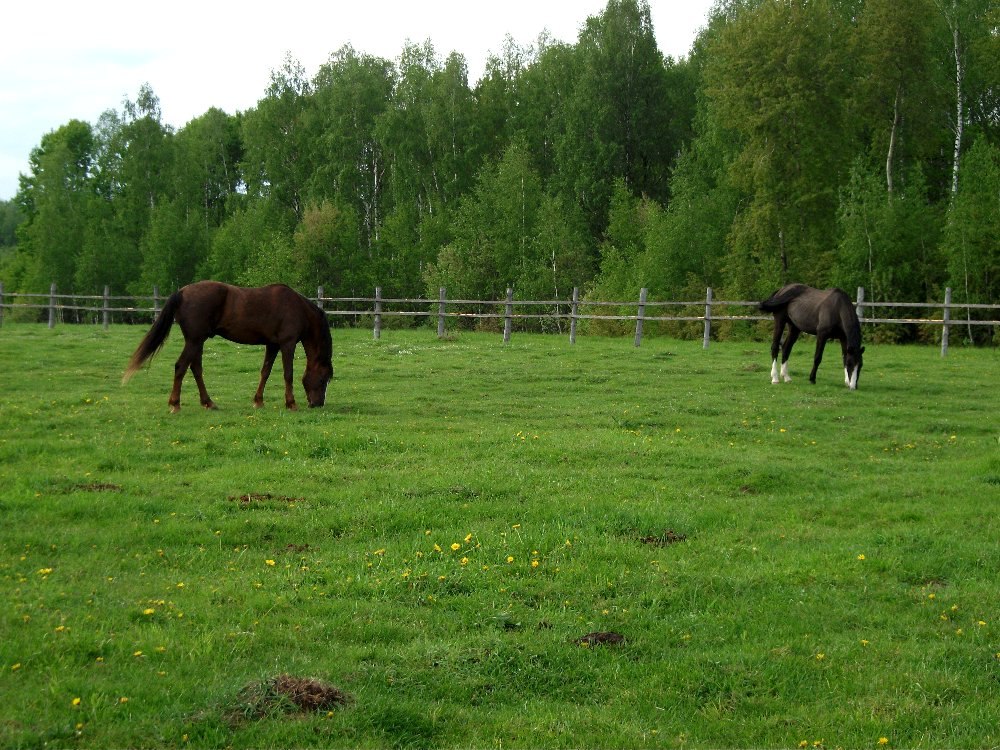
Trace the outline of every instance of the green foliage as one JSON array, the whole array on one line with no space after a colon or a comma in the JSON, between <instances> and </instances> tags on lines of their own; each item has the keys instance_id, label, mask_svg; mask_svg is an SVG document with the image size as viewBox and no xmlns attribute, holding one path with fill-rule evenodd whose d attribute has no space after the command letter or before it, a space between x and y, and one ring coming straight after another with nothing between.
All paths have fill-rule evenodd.
<instances>
[{"instance_id":1,"label":"green foliage","mask_svg":"<svg viewBox=\"0 0 1000 750\"><path fill-rule=\"evenodd\" d=\"M997 242L1000 232L1000 192L997 188L1000 183L1000 148L981 139L974 144L965 160L964 176L952 210L948 215L944 233L944 245L949 259L948 276L950 285L956 292L956 299L971 302L992 302L1000 297L1000 247Z\"/></svg>"},{"instance_id":2,"label":"green foliage","mask_svg":"<svg viewBox=\"0 0 1000 750\"><path fill-rule=\"evenodd\" d=\"M53 281L64 291L149 293L149 286L174 287L198 277L264 283L281 279L336 295L432 296L445 284L451 297L502 298L509 285L521 299L568 299L575 286L592 298L634 300L642 286L655 298L702 298L705 286L730 299L760 298L787 281L866 288L870 299L913 301L939 297L947 284L974 300L996 300L993 206L999 178L989 151L1000 143L997 121L1000 11L988 0L726 2L715 5L688 58L666 60L657 48L648 0L609 0L601 12L584 20L575 43L554 42L545 31L529 46L507 39L473 86L462 54L439 55L431 40L408 42L394 62L343 46L312 76L288 53L254 108L232 116L213 108L176 130L162 122L159 100L148 85L92 125L75 120L42 137L15 201L23 217L12 251L10 220L0 217L0 279L19 291L45 291Z\"/></svg>"},{"instance_id":3,"label":"green foliage","mask_svg":"<svg viewBox=\"0 0 1000 750\"><path fill-rule=\"evenodd\" d=\"M251 406L263 349L214 339L206 345L206 379L220 410L167 413L167 393L182 339L176 330L157 359L124 388L118 378L143 329L3 324L0 371L9 374L0 393L0 672L3 747L640 747L877 747L976 748L996 745L1000 694L1000 556L997 515L984 511L1000 500L997 424L982 415L1000 411L996 350L954 347L945 360L931 347L869 345L860 390L848 393L836 368L821 369L818 382L769 383L767 346L648 338L639 349L626 339L518 335L505 347L497 335L463 333L440 342L429 331L393 331L376 342L362 329L335 332L335 377L325 408L288 413L272 381L263 409ZM303 711L276 690L282 674L336 687L352 700ZM577 640L592 632L620 632L625 643L582 647ZM793 353L793 373L804 373L809 356Z\"/></svg>"}]
</instances>

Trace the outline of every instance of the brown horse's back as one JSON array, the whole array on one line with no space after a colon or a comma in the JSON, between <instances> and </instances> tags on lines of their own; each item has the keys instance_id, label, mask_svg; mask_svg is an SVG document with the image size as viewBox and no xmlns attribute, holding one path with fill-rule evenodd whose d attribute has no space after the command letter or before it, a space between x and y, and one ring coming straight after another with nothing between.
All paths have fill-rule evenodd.
<instances>
[{"instance_id":1,"label":"brown horse's back","mask_svg":"<svg viewBox=\"0 0 1000 750\"><path fill-rule=\"evenodd\" d=\"M217 335L237 343L255 345L272 343L279 344L297 341L306 334L304 328L309 317L303 315L303 306L311 303L283 283L257 288L242 288L215 281L199 281L182 288L184 303L176 318L186 337L207 338Z\"/></svg>"}]
</instances>

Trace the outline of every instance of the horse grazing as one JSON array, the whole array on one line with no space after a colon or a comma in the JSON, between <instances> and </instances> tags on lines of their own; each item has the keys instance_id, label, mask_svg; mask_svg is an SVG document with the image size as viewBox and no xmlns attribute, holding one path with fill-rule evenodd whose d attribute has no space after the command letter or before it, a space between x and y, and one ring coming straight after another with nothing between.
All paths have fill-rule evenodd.
<instances>
[{"instance_id":1,"label":"horse grazing","mask_svg":"<svg viewBox=\"0 0 1000 750\"><path fill-rule=\"evenodd\" d=\"M771 312L774 317L774 330L771 349L772 362L771 383L779 383L778 354L780 347L782 354L780 375L786 382L790 381L787 364L791 350L801 332L816 334L817 341L810 381L814 384L826 342L833 337L841 342L846 385L852 390L856 389L861 368L864 348L861 344L861 328L854 306L846 293L838 288L819 290L797 283L784 286L758 305L762 311ZM782 334L786 324L789 328L789 333L782 346Z\"/></svg>"},{"instance_id":2,"label":"horse grazing","mask_svg":"<svg viewBox=\"0 0 1000 750\"><path fill-rule=\"evenodd\" d=\"M328 322L322 309L285 285L277 284L259 288L243 288L213 281L200 281L181 288L168 299L158 317L131 357L123 377L123 384L162 347L176 319L186 341L175 366L173 386L168 402L172 412L179 411L181 383L189 366L198 386L202 406L209 410L216 407L205 388L202 366L203 345L206 339L218 335L233 342L266 347L259 385L253 399L254 407L263 406L263 391L277 354L281 352L284 375L286 408L297 409L293 391L293 359L296 346L301 341L308 362L302 380L310 408L324 406L327 386L332 377L332 340Z\"/></svg>"}]
</instances>

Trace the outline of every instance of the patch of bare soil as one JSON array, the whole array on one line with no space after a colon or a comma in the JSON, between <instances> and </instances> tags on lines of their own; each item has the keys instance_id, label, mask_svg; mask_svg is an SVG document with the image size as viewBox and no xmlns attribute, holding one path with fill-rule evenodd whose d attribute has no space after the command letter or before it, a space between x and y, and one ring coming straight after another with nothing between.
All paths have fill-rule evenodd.
<instances>
[{"instance_id":1,"label":"patch of bare soil","mask_svg":"<svg viewBox=\"0 0 1000 750\"><path fill-rule=\"evenodd\" d=\"M303 497L292 497L280 495L274 495L270 493L245 493L247 494L229 496L228 500L237 502L242 507L249 507L255 504L262 504L274 501L291 504L305 501Z\"/></svg>"},{"instance_id":2,"label":"patch of bare soil","mask_svg":"<svg viewBox=\"0 0 1000 750\"><path fill-rule=\"evenodd\" d=\"M667 546L684 541L688 538L685 534L679 533L671 529L667 529L661 535L648 535L640 537L641 543L659 546Z\"/></svg>"},{"instance_id":3,"label":"patch of bare soil","mask_svg":"<svg viewBox=\"0 0 1000 750\"><path fill-rule=\"evenodd\" d=\"M626 642L624 636L616 632L605 631L593 632L576 639L574 642L582 646L609 645L622 645Z\"/></svg>"},{"instance_id":4,"label":"patch of bare soil","mask_svg":"<svg viewBox=\"0 0 1000 750\"><path fill-rule=\"evenodd\" d=\"M249 684L240 691L236 704L227 714L227 719L234 724L244 720L253 720L280 714L292 715L334 710L352 702L352 697L329 683L313 678L305 678L284 674L259 682Z\"/></svg>"},{"instance_id":5,"label":"patch of bare soil","mask_svg":"<svg viewBox=\"0 0 1000 750\"><path fill-rule=\"evenodd\" d=\"M112 483L100 483L96 482L94 483L75 484L71 489L75 491L98 492L122 492L122 487Z\"/></svg>"}]
</instances>

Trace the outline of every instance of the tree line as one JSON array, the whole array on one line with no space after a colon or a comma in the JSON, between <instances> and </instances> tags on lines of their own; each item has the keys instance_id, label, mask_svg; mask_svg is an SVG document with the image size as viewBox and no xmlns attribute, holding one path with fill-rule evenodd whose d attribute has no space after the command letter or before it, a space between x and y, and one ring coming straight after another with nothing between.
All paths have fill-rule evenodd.
<instances>
[{"instance_id":1,"label":"tree line","mask_svg":"<svg viewBox=\"0 0 1000 750\"><path fill-rule=\"evenodd\" d=\"M249 285L281 281L307 291L322 285L329 296L369 296L377 284L386 296L435 296L442 285L452 298L501 299L510 285L521 299L564 299L578 286L592 299L633 299L641 286L655 299L701 298L706 286L731 299L761 299L786 281L867 289L868 299L929 301L951 286L956 302L996 302L1000 293L1000 4L982 0L718 0L687 57L675 60L659 52L647 0L610 0L602 13L586 19L574 44L555 41L543 32L531 46L508 39L473 86L462 53L440 56L430 41L408 45L391 61L344 46L312 76L289 54L254 108L231 115L214 108L176 130L162 121L159 99L148 85L94 123L73 120L40 138L14 200L0 205L0 278L10 290L97 292L105 286L144 295L155 285L165 292L202 277Z\"/></svg>"}]
</instances>

